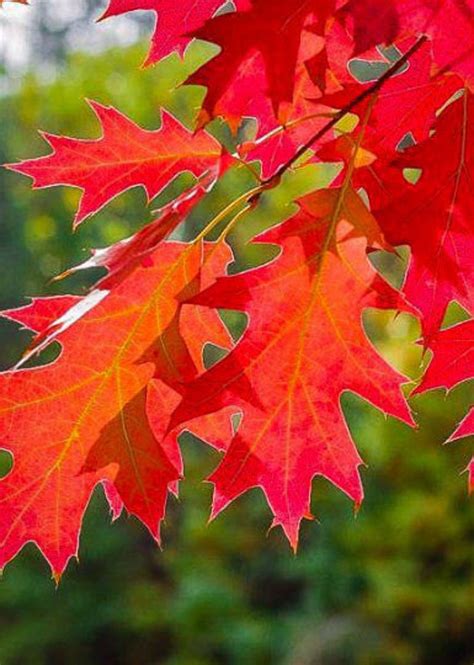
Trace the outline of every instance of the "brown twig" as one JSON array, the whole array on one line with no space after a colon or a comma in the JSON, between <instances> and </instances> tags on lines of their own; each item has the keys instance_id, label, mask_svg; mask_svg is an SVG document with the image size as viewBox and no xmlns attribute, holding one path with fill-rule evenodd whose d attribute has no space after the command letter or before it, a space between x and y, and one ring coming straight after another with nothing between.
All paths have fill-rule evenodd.
<instances>
[{"instance_id":1,"label":"brown twig","mask_svg":"<svg viewBox=\"0 0 474 665\"><path fill-rule=\"evenodd\" d=\"M303 145L297 150L293 156L278 169L274 175L262 182L262 188L267 189L273 186L279 182L283 174L295 163L320 139L357 106L380 89L387 81L403 67L413 54L417 52L428 39L426 35L422 35L410 49L393 64L382 76L339 111Z\"/></svg>"}]
</instances>

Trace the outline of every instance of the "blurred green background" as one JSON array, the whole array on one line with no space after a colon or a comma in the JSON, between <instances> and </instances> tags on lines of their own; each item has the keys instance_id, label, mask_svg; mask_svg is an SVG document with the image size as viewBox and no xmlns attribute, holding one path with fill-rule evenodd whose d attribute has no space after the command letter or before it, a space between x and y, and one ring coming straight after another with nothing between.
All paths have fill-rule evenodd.
<instances>
[{"instance_id":1,"label":"blurred green background","mask_svg":"<svg viewBox=\"0 0 474 665\"><path fill-rule=\"evenodd\" d=\"M469 459L469 441L441 446L466 410L473 383L457 387L448 397L439 390L411 400L420 427L415 431L381 414L355 396L344 395L343 404L352 433L369 468L362 470L367 497L356 519L349 500L320 478L314 482L313 511L319 521L303 525L299 554L294 557L280 530L267 532L271 517L259 490L242 497L212 524L206 525L212 489L202 481L219 460L217 454L185 435L183 443L187 474L180 501L171 500L163 535L164 551L159 551L137 521L123 517L112 525L102 492L98 490L88 511L81 541L80 564L72 563L57 590L50 578L48 566L30 545L7 568L0 583L0 665L215 665L474 665L474 513L465 475L459 475ZM0 162L44 154L47 150L36 129L82 137L98 136L98 126L83 97L114 105L147 128L159 125L159 106L164 106L190 125L202 93L195 89L173 90L205 55L201 46L190 49L186 64L175 58L146 72L137 68L145 53L143 45L92 54L69 53L64 31L55 33L47 21L41 29L50 33L42 62L50 63L47 70L32 66L14 75L5 67L0 105ZM127 192L72 234L71 223L79 193L62 187L32 193L28 180L2 169L0 179L0 307L20 306L28 296L67 292L82 293L98 274L81 275L53 284L50 278L85 259L91 248L103 246L129 235L152 218L141 191ZM261 259L244 246L250 234L289 215L284 202L328 181L332 168L310 166L286 180L278 190L268 195L232 236L240 267ZM421 350L414 344L420 330L410 317L371 313L366 316L367 331L384 356L414 378L420 374ZM191 219L185 234L189 236L238 192L250 186L253 177L242 169L232 172ZM28 333L3 320L0 326L0 367L10 367L28 340ZM389 278L400 279L401 266L383 259ZM456 321L464 314L453 307L449 321ZM165 191L154 207L171 196Z\"/></svg>"}]
</instances>

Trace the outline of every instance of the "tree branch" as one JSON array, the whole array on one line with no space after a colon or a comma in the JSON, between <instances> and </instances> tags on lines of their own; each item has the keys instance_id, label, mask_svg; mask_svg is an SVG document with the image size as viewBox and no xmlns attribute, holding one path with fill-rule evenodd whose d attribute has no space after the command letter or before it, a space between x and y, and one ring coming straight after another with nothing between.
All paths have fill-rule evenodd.
<instances>
[{"instance_id":1,"label":"tree branch","mask_svg":"<svg viewBox=\"0 0 474 665\"><path fill-rule=\"evenodd\" d=\"M402 56L378 79L370 86L356 97L348 104L334 115L331 119L302 146L296 151L294 155L277 170L275 174L262 182L262 187L266 189L278 183L284 173L305 154L305 152L309 149L330 130L343 118L366 99L380 90L385 83L404 66L411 56L416 53L427 40L427 36L423 34L403 56Z\"/></svg>"}]
</instances>

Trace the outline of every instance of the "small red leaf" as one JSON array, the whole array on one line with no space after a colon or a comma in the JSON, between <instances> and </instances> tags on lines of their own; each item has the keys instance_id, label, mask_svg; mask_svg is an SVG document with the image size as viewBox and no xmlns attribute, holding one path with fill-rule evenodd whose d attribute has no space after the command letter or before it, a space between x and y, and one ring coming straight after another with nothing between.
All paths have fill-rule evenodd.
<instances>
[{"instance_id":1,"label":"small red leaf","mask_svg":"<svg viewBox=\"0 0 474 665\"><path fill-rule=\"evenodd\" d=\"M144 130L113 108L90 101L91 106L100 122L103 133L98 140L81 140L47 134L42 134L53 150L52 154L40 158L9 165L10 168L33 178L35 188L63 185L77 187L84 192L74 221L75 226L99 210L114 197L132 187L139 186L144 188L150 201L181 172L190 171L197 177L209 170L218 169L222 149L216 140L202 131L192 134L167 112L162 112L162 125L159 130L153 131Z\"/></svg>"}]
</instances>

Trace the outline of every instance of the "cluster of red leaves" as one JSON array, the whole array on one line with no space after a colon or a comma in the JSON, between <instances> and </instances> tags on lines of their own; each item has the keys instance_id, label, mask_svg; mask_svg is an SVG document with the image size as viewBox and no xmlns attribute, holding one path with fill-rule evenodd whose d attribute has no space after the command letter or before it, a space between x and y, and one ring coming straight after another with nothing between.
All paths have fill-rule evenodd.
<instances>
[{"instance_id":1,"label":"cluster of red leaves","mask_svg":"<svg viewBox=\"0 0 474 665\"><path fill-rule=\"evenodd\" d=\"M362 329L362 313L368 307L405 311L420 317L425 345L435 355L417 391L451 387L474 377L474 320L442 330L445 311L453 300L474 315L474 94L474 0L237 0L232 11L221 11L222 0L111 0L104 18L139 9L157 12L158 21L147 63L153 63L197 38L219 45L219 53L189 77L189 83L207 88L194 133L163 110L157 131L145 131L115 109L91 103L103 130L99 140L82 140L44 134L52 153L9 167L33 178L35 187L69 185L83 190L76 225L130 187L142 186L151 200L183 170L193 173L197 181L132 238L95 253L83 267L102 266L109 272L86 297L44 298L2 314L37 333L26 359L57 340L62 353L52 364L26 369L21 365L0 375L0 442L15 458L11 473L0 482L0 567L30 541L36 542L58 576L77 551L81 520L94 487L102 483L115 517L124 509L140 518L157 540L168 494L177 492L183 469L177 436L186 428L224 454L210 479L214 485L213 516L250 487L262 488L277 524L296 548L301 520L309 517L312 478L324 475L359 505L364 496L358 469L362 462L348 430L339 401L350 390L392 416L415 425L400 386L408 381L380 357ZM251 242L278 245L279 255L267 264L230 276L226 268L232 257L225 238L232 227L246 222L246 215L287 171L301 168L308 160L340 163L340 172L327 189L317 190L297 202L297 213ZM167 238L207 194L224 172L246 163L256 173L255 160L261 165L255 186L219 213L191 243L173 242ZM408 244L412 254L401 291L390 287L368 261L368 252ZM229 155L205 127L217 116L227 122L237 141L244 117L256 118L256 136ZM249 325L239 341L233 342L217 311L221 308L245 312ZM350 74L354 56L385 68L382 77L363 85ZM208 369L203 364L203 346L210 342L225 351L224 358ZM451 438L474 434L474 410L463 421ZM399 58L390 64L377 46L393 44ZM351 112L354 130L343 133L338 122ZM209 233L227 221L217 242L206 242Z\"/></svg>"}]
</instances>

